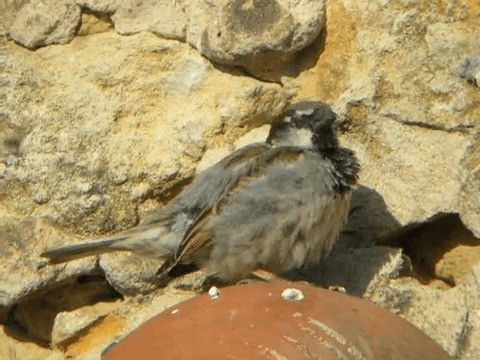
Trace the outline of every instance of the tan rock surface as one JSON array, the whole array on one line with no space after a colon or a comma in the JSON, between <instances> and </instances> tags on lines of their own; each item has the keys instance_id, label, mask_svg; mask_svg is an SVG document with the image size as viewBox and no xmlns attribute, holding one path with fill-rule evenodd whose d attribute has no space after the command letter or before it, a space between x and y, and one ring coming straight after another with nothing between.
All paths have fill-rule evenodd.
<instances>
[{"instance_id":1,"label":"tan rock surface","mask_svg":"<svg viewBox=\"0 0 480 360\"><path fill-rule=\"evenodd\" d=\"M144 33L126 38L110 32L77 38L71 44L61 47L47 47L33 53L9 43L7 73L11 85L7 101L9 137L13 146L7 157L7 166L4 170L6 187L3 191L7 204L17 211L45 217L58 224L86 232L111 230L133 225L136 221L135 208L140 202L153 195L167 196L166 191L181 180L191 176L205 149L216 143L230 143L249 129L274 120L285 106L286 97L279 85L262 83L253 79L221 72L188 46Z\"/></svg>"},{"instance_id":2,"label":"tan rock surface","mask_svg":"<svg viewBox=\"0 0 480 360\"><path fill-rule=\"evenodd\" d=\"M283 76L284 85L297 90L297 98L320 98L331 102L337 110L346 116L345 126L348 130L344 137L345 142L357 150L363 166L362 183L380 193L399 226L423 221L441 212L459 212L471 230L478 235L480 228L480 217L475 216L480 195L472 190L480 187L478 179L473 173L479 163L478 150L478 136L480 120L480 93L477 87L459 75L459 68L465 60L477 57L480 44L480 19L474 15L479 11L479 5L471 1L461 1L455 6L444 0L441 6L419 1L413 2L385 3L376 1L366 4L347 1L329 1L327 7L326 37L317 45L322 49L314 63L295 77Z\"/></svg>"},{"instance_id":3,"label":"tan rock surface","mask_svg":"<svg viewBox=\"0 0 480 360\"><path fill-rule=\"evenodd\" d=\"M32 49L51 44L64 44L70 42L74 36L81 17L81 11L80 7L76 5L74 0L41 0L43 1L28 2L17 11L15 15L15 19L9 29L9 34L11 38L29 48Z\"/></svg>"},{"instance_id":4,"label":"tan rock surface","mask_svg":"<svg viewBox=\"0 0 480 360\"><path fill-rule=\"evenodd\" d=\"M285 46L288 36L296 36L297 44L308 45L317 30L313 15L305 18L292 7L293 2L235 2L238 11L249 12L258 20L259 9L282 9L268 14L275 24L246 41L244 32L232 33L226 11L187 7L183 0L161 4L175 15L170 23L155 12L156 1L145 2L136 9L130 2L94 0L78 0L82 18L59 22L45 34L42 27L63 13L54 13L24 39L34 45L70 41L67 45L51 45L30 52L4 37L0 39L0 85L0 134L0 254L3 266L0 270L0 319L8 324L0 335L0 359L60 359L65 355L80 359L98 359L104 348L162 310L192 296L202 289L204 277L198 273L184 276L151 293L155 286L148 282L158 263L127 253L86 259L51 267L38 256L46 248L132 227L149 212L174 196L196 172L210 165L233 149L264 138L269 128L256 129L275 120L290 97L320 99L331 103L341 116L342 143L356 150L362 164L361 186L355 191L350 221L335 249L317 265L291 275L323 285L343 286L350 294L366 297L411 321L437 341L456 359L475 359L480 352L477 339L480 333L479 239L480 235L480 110L479 71L480 7L474 0L448 1L353 2L348 0L326 2L326 30L305 49ZM71 286L84 277L99 276L97 293L73 287L71 296L92 295L85 303L63 308L48 293L59 294L64 286ZM189 39L216 61L235 63L239 58L250 74L227 66L213 65L192 47L178 41L161 39L158 35L178 39ZM105 277L119 305L113 310L90 313L104 298ZM47 340L54 332L58 350L38 346L34 335ZM9 13L0 15L5 27L20 21ZM126 33L145 31L132 36L119 36L112 29ZM78 37L71 39L71 23L75 23ZM222 30L221 40L215 38L217 26ZM192 19L193 10L207 13ZM213 41L202 44L200 34ZM314 2L296 2L304 7ZM379 241L392 247L377 246Z\"/></svg>"},{"instance_id":5,"label":"tan rock surface","mask_svg":"<svg viewBox=\"0 0 480 360\"><path fill-rule=\"evenodd\" d=\"M80 22L80 12L95 13L97 17L110 19L118 33L125 35L148 31L168 39L175 39L187 42L212 61L234 65L247 65L259 60L266 55L279 56L302 49L313 41L319 34L325 23L324 0L261 0L247 1L225 0L211 2L178 0L174 1L149 0L140 2L133 0L118 1L112 0L45 0L40 2L12 4L8 8L13 24L9 26L9 34L16 41L26 47L32 49L54 43L65 43L71 41ZM82 35L86 29L79 28L78 34ZM90 20L83 14L82 22Z\"/></svg>"}]
</instances>

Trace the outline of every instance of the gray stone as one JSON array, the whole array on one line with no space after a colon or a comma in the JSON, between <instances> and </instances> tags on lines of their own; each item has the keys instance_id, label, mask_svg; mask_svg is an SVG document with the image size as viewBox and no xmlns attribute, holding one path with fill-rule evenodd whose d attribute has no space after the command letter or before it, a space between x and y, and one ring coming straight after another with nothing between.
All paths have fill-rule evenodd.
<instances>
[{"instance_id":1,"label":"gray stone","mask_svg":"<svg viewBox=\"0 0 480 360\"><path fill-rule=\"evenodd\" d=\"M92 274L99 271L94 259L87 259L81 262L75 262L68 264L64 264L56 268L45 267L46 261L41 259L39 255L46 244L61 244L65 239L65 234L44 221L31 217L14 216L10 214L0 213L0 236L2 240L0 246L0 254L3 260L0 270L0 308L7 308L30 295L49 289L49 284L62 283L78 276Z\"/></svg>"},{"instance_id":2,"label":"gray stone","mask_svg":"<svg viewBox=\"0 0 480 360\"><path fill-rule=\"evenodd\" d=\"M75 4L74 0L40 0L26 3L16 14L15 19L9 29L9 34L12 39L26 47L32 49L51 44L64 44L70 42L73 38L77 27L80 21L81 11L79 7Z\"/></svg>"},{"instance_id":3,"label":"gray stone","mask_svg":"<svg viewBox=\"0 0 480 360\"><path fill-rule=\"evenodd\" d=\"M458 69L458 75L463 78L467 79L478 86L480 86L480 56L468 56L463 60Z\"/></svg>"},{"instance_id":4,"label":"gray stone","mask_svg":"<svg viewBox=\"0 0 480 360\"><path fill-rule=\"evenodd\" d=\"M119 302L99 302L95 304L86 306L70 311L65 311L58 313L55 317L51 334L51 342L53 346L57 346L69 342L86 330L93 326L106 317L106 315L114 311L121 303Z\"/></svg>"},{"instance_id":5,"label":"gray stone","mask_svg":"<svg viewBox=\"0 0 480 360\"><path fill-rule=\"evenodd\" d=\"M144 31L150 31L164 38L173 39L185 40L187 22L187 17L184 11L182 1L149 0L140 2L132 0L118 2L116 10L112 16L116 31L121 34L132 34Z\"/></svg>"},{"instance_id":6,"label":"gray stone","mask_svg":"<svg viewBox=\"0 0 480 360\"><path fill-rule=\"evenodd\" d=\"M186 37L187 41L200 51L203 55L215 62L238 65L247 65L269 53L281 54L299 50L311 43L318 35L323 27L325 19L324 6L323 1L295 1L259 0L249 1L224 0L215 2L187 2L186 12L189 20Z\"/></svg>"},{"instance_id":7,"label":"gray stone","mask_svg":"<svg viewBox=\"0 0 480 360\"><path fill-rule=\"evenodd\" d=\"M414 324L443 346L454 359L474 359L478 353L478 343L475 336L478 332L480 308L478 300L478 292L480 288L479 266L475 266L468 279L459 286L446 291L437 289L422 285L412 278L391 279L382 287L378 287L367 296L379 305L397 313Z\"/></svg>"},{"instance_id":8,"label":"gray stone","mask_svg":"<svg viewBox=\"0 0 480 360\"><path fill-rule=\"evenodd\" d=\"M105 273L108 281L117 291L123 295L132 296L136 294L147 293L156 289L159 285L155 280L155 274L162 262L157 259L142 258L134 254L117 253L101 255L100 266Z\"/></svg>"},{"instance_id":9,"label":"gray stone","mask_svg":"<svg viewBox=\"0 0 480 360\"><path fill-rule=\"evenodd\" d=\"M137 206L148 198L167 200L171 187L194 174L197 163L210 144L230 144L241 135L256 127L273 121L283 111L287 98L280 85L263 83L254 79L220 72L188 45L162 39L147 33L125 37L109 32L78 38L63 47L47 47L32 53L8 44L8 58L11 80L6 109L16 146L6 150L5 156L12 155L19 159L18 164L4 167L1 191L4 201L18 211L35 216L39 214L60 226L68 226L92 237L97 233L130 227L138 222Z\"/></svg>"},{"instance_id":10,"label":"gray stone","mask_svg":"<svg viewBox=\"0 0 480 360\"><path fill-rule=\"evenodd\" d=\"M478 135L480 91L458 75L458 68L466 59L476 55L480 46L479 24L467 2L440 10L432 4L420 7L421 2L403 1L395 5L391 2L374 1L363 4L346 1L328 2L327 9L329 20L326 26L327 42L318 44L318 58L311 57L309 68L293 77L285 76L280 79L284 85L297 91L297 98L319 98L332 103L333 107L345 117L341 125L348 130L342 138L344 143L356 150L362 164L361 183L379 194L383 199L390 215L396 220L382 223L381 234L396 233L402 226L414 224L427 220L439 213L459 213L471 230L478 234L480 229L480 220L476 217L479 195L472 190L479 184L473 174L478 163ZM372 238L378 230L372 226ZM367 224L370 219L362 216Z\"/></svg>"},{"instance_id":11,"label":"gray stone","mask_svg":"<svg viewBox=\"0 0 480 360\"><path fill-rule=\"evenodd\" d=\"M214 62L232 65L239 65L247 67L254 71L254 64L267 56L273 58L303 49L318 36L325 23L324 1L312 0L293 1L289 0L263 0L241 1L236 0L208 1L170 1L152 0L141 2L130 0L126 1L98 0L77 0L77 4L86 9L103 14L109 13L117 31L122 34L132 34L144 31L150 31L162 37L185 41L193 46L204 56Z\"/></svg>"},{"instance_id":12,"label":"gray stone","mask_svg":"<svg viewBox=\"0 0 480 360\"><path fill-rule=\"evenodd\" d=\"M124 1L112 0L76 0L77 5L78 5L83 9L87 9L93 12L98 13L113 14L121 4Z\"/></svg>"},{"instance_id":13,"label":"gray stone","mask_svg":"<svg viewBox=\"0 0 480 360\"><path fill-rule=\"evenodd\" d=\"M458 201L458 206L461 218L467 227L474 233L476 237L480 239L480 192L478 191L480 188L480 140L480 136L477 136L473 146L471 146L469 153L466 158L466 166L469 173L461 189Z\"/></svg>"}]
</instances>

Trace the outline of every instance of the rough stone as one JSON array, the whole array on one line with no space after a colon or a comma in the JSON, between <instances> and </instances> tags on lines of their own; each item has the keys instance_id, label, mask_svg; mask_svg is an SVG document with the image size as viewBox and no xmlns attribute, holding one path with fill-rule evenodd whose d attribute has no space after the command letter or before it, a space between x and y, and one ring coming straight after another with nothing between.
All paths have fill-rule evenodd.
<instances>
[{"instance_id":1,"label":"rough stone","mask_svg":"<svg viewBox=\"0 0 480 360\"><path fill-rule=\"evenodd\" d=\"M187 22L188 24L187 16L184 11L183 1L171 1L151 0L139 2L135 0L117 2L117 7L111 18L115 25L115 30L121 34L132 34L144 31L150 31L164 38L175 39L185 39Z\"/></svg>"},{"instance_id":2,"label":"rough stone","mask_svg":"<svg viewBox=\"0 0 480 360\"><path fill-rule=\"evenodd\" d=\"M282 54L301 49L308 45L317 37L324 25L324 1L311 1L307 0L297 1L257 0L250 1L224 0L215 2L189 2L186 8L189 20L186 37L187 42L191 44L208 58L216 62L229 64L244 65L264 56L268 53Z\"/></svg>"},{"instance_id":3,"label":"rough stone","mask_svg":"<svg viewBox=\"0 0 480 360\"><path fill-rule=\"evenodd\" d=\"M71 342L85 330L93 326L106 317L110 313L120 306L120 302L109 303L105 302L101 302L91 305L82 307L78 309L68 312L61 312L56 315L51 333L52 343L53 346L59 346L63 343Z\"/></svg>"},{"instance_id":4,"label":"rough stone","mask_svg":"<svg viewBox=\"0 0 480 360\"><path fill-rule=\"evenodd\" d=\"M443 216L427 224L421 226L407 233L401 241L402 246L412 262L413 267L420 279L427 283L433 279L442 281L447 285L451 287L461 283L471 271L476 264L480 264L480 242L462 223L457 215Z\"/></svg>"},{"instance_id":5,"label":"rough stone","mask_svg":"<svg viewBox=\"0 0 480 360\"><path fill-rule=\"evenodd\" d=\"M479 131L465 159L466 169L469 174L462 186L458 202L458 206L461 219L469 229L473 232L476 237L480 239L480 192L477 190L480 189L480 133Z\"/></svg>"},{"instance_id":6,"label":"rough stone","mask_svg":"<svg viewBox=\"0 0 480 360\"><path fill-rule=\"evenodd\" d=\"M480 93L476 87L457 74L460 65L477 56L480 45L479 19L473 15L479 10L474 2L462 1L455 6L444 0L441 9L431 3L404 1L397 3L377 1L362 4L349 1L327 1L326 37L319 39L297 65L295 71L285 72L281 80L285 86L295 90L298 98L319 98L331 103L344 117L342 128L347 130L341 140L357 151L362 166L361 181L363 185L375 191L383 198L389 212L396 222L390 222L390 233L399 230L402 226L422 222L441 212L452 213L458 212L472 231L478 235L480 228L480 219L475 216L480 196L474 189L478 187L478 179L472 174L478 163L478 141L477 137L480 114Z\"/></svg>"},{"instance_id":7,"label":"rough stone","mask_svg":"<svg viewBox=\"0 0 480 360\"><path fill-rule=\"evenodd\" d=\"M32 342L15 340L12 336L11 330L7 330L3 325L0 325L0 359L17 360L64 360L65 357L63 352L56 350L52 350L38 344Z\"/></svg>"},{"instance_id":8,"label":"rough stone","mask_svg":"<svg viewBox=\"0 0 480 360\"><path fill-rule=\"evenodd\" d=\"M2 266L0 273L0 319L8 324L8 332L0 334L0 358L58 359L63 355L14 338L31 338L8 322L12 319L43 340L53 336L66 357L95 360L106 346L165 308L194 295L203 287L204 275L197 273L175 279L166 287L147 295L137 295L155 289L149 280L159 264L128 253L109 254L48 267L38 255L46 248L84 240L135 225L148 211L169 200L199 171L238 147L265 137L269 127L255 129L276 119L292 93L299 99L319 99L329 102L340 115L341 142L357 151L362 165L361 184L355 191L349 222L332 252L318 264L291 275L323 285L343 286L350 294L366 297L417 325L440 343L454 359L475 359L480 352L477 339L480 335L480 271L479 264L480 212L480 107L478 64L480 39L479 3L467 0L432 3L417 0L356 2L348 0L320 2L257 1L193 2L119 2L115 0L77 0L83 16L66 24L57 2L41 2L53 7L36 33L18 33L41 46L74 28L80 36L63 46L48 46L31 52L2 37L0 83L7 91L0 98L0 227ZM81 319L83 304L64 309L47 296L45 309L39 309L38 296L73 283L81 275L102 274L125 299L114 311ZM188 45L144 33L126 37L109 30L113 27L124 34L146 31L188 42L213 61L244 66L251 75L274 83L261 82L232 67L213 65ZM22 10L0 15L4 27L14 29L29 17L34 6L27 4ZM247 25L265 15L264 30L249 35ZM403 249L374 246L400 236ZM468 230L448 222L456 213L471 233L462 241ZM172 16L157 17L159 7ZM326 11L326 30L316 37L323 24ZM417 271L421 263L426 273Z\"/></svg>"},{"instance_id":9,"label":"rough stone","mask_svg":"<svg viewBox=\"0 0 480 360\"><path fill-rule=\"evenodd\" d=\"M142 258L134 254L126 253L114 253L102 255L100 259L100 266L105 273L108 281L115 289L123 295L132 295L149 292L160 286L154 281L156 272L161 263L158 259Z\"/></svg>"},{"instance_id":10,"label":"rough stone","mask_svg":"<svg viewBox=\"0 0 480 360\"><path fill-rule=\"evenodd\" d=\"M103 16L99 13L92 13L85 10L82 12L81 23L80 27L77 32L77 36L83 36L90 35L98 33L110 31L113 27L112 21L107 15L103 15Z\"/></svg>"},{"instance_id":11,"label":"rough stone","mask_svg":"<svg viewBox=\"0 0 480 360\"><path fill-rule=\"evenodd\" d=\"M196 293L191 291L181 290L169 286L164 290L160 290L147 295L142 295L127 299L120 306L101 321L93 323L83 335L79 337L78 341L67 344L63 348L66 355L76 359L98 359L102 351L114 342L119 340L149 319L168 308L180 302L193 297Z\"/></svg>"},{"instance_id":12,"label":"rough stone","mask_svg":"<svg viewBox=\"0 0 480 360\"><path fill-rule=\"evenodd\" d=\"M470 81L480 87L480 57L471 56L473 57L468 57L464 59L464 60L460 65L458 69L458 75Z\"/></svg>"},{"instance_id":13,"label":"rough stone","mask_svg":"<svg viewBox=\"0 0 480 360\"><path fill-rule=\"evenodd\" d=\"M477 266L465 282L459 286L446 291L435 289L422 285L412 278L391 279L373 292L369 294L369 298L381 306L387 308L391 311L397 313L421 329L443 346L454 359L473 359L478 353L478 345L473 335L479 331L476 327L478 323L479 305L477 298L479 289L478 275L479 271Z\"/></svg>"},{"instance_id":14,"label":"rough stone","mask_svg":"<svg viewBox=\"0 0 480 360\"><path fill-rule=\"evenodd\" d=\"M74 0L44 0L40 1L34 1L25 3L17 13L14 21L9 29L9 34L12 39L30 49L35 49L39 47L51 44L64 44L70 42L73 38L81 17L81 12L80 7L76 5Z\"/></svg>"},{"instance_id":15,"label":"rough stone","mask_svg":"<svg viewBox=\"0 0 480 360\"><path fill-rule=\"evenodd\" d=\"M197 163L206 149L214 144L230 143L251 129L274 120L284 108L287 98L279 85L263 83L250 78L220 72L190 47L174 41L163 40L147 33L125 37L109 32L78 38L64 47L47 47L32 53L8 43L7 74L11 82L7 99L7 125L11 134L11 145L5 152L6 161L2 170L2 198L16 211L46 218L56 224L87 233L101 232L133 226L137 221L136 206L150 197L168 201L168 193L173 186L193 175Z\"/></svg>"},{"instance_id":16,"label":"rough stone","mask_svg":"<svg viewBox=\"0 0 480 360\"><path fill-rule=\"evenodd\" d=\"M59 0L45 0L39 5L24 5L10 28L10 36L27 48L35 48L53 43L65 43L71 41L80 21L80 8L103 17L109 17L113 23L116 31L121 34L134 34L144 31L149 31L168 39L176 39L188 42L207 58L218 63L246 66L255 72L255 63L262 62L265 55L272 59L300 50L312 42L319 34L325 23L324 1L310 0L254 0L250 1L224 0L215 2L189 1L166 1L152 0L140 2L133 0L123 1L103 0ZM35 32L27 31L33 22L38 28ZM83 35L86 30L81 28L78 33ZM87 19L82 15L82 22Z\"/></svg>"},{"instance_id":17,"label":"rough stone","mask_svg":"<svg viewBox=\"0 0 480 360\"><path fill-rule=\"evenodd\" d=\"M46 222L33 217L17 216L0 211L0 236L2 240L0 244L0 254L3 260L0 270L0 308L7 308L30 295L48 288L48 284L62 283L78 276L92 274L99 271L94 258L62 265L56 268L45 267L46 261L41 259L39 255L47 244L64 242L65 234ZM70 239L76 239L72 235Z\"/></svg>"},{"instance_id":18,"label":"rough stone","mask_svg":"<svg viewBox=\"0 0 480 360\"><path fill-rule=\"evenodd\" d=\"M73 281L66 285L60 286L49 291L43 291L33 295L26 299L17 303L16 307L11 312L14 323L20 326L28 335L33 340L44 342L51 342L54 334L57 338L57 342L61 338L65 338L68 336L57 326L57 330L52 332L55 326L56 319L60 313L73 311L73 318L77 313L73 310L86 306L103 302L111 302L115 301L120 297L105 281L101 276L99 279L94 278L88 281L79 280ZM88 325L78 323L72 327L80 330ZM101 305L97 305L100 313Z\"/></svg>"},{"instance_id":19,"label":"rough stone","mask_svg":"<svg viewBox=\"0 0 480 360\"><path fill-rule=\"evenodd\" d=\"M119 6L119 1L115 0L76 0L76 2L82 9L86 9L96 13L112 14L116 11Z\"/></svg>"}]
</instances>

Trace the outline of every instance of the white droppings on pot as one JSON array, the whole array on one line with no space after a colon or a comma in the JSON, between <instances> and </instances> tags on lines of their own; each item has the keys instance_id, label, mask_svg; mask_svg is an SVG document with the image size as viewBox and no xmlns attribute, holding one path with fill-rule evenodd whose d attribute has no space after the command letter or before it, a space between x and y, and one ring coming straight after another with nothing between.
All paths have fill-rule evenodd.
<instances>
[{"instance_id":1,"label":"white droppings on pot","mask_svg":"<svg viewBox=\"0 0 480 360\"><path fill-rule=\"evenodd\" d=\"M288 301L301 301L305 298L304 294L301 290L293 288L288 288L284 290L281 295L282 298Z\"/></svg>"}]
</instances>

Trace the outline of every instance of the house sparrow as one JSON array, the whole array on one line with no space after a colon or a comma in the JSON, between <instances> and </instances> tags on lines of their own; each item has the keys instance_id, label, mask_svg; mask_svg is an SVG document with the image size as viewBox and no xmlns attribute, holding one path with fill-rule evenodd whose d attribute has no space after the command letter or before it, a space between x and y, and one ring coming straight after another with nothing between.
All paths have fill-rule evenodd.
<instances>
[{"instance_id":1,"label":"house sparrow","mask_svg":"<svg viewBox=\"0 0 480 360\"><path fill-rule=\"evenodd\" d=\"M142 254L148 254L165 259L158 271L158 276L164 276L178 264L193 264L205 270L207 274L228 282L244 279L259 268L274 274L280 274L309 262L316 262L324 252L329 252L348 216L352 188L357 182L359 165L353 151L339 146L333 127L336 117L329 107L321 102L305 101L290 106L281 122L272 126L266 143L253 144L236 150L216 164L200 173L188 187L169 203L137 227L110 238L49 250L43 253L52 263L56 263L111 251L126 250Z\"/></svg>"}]
</instances>

